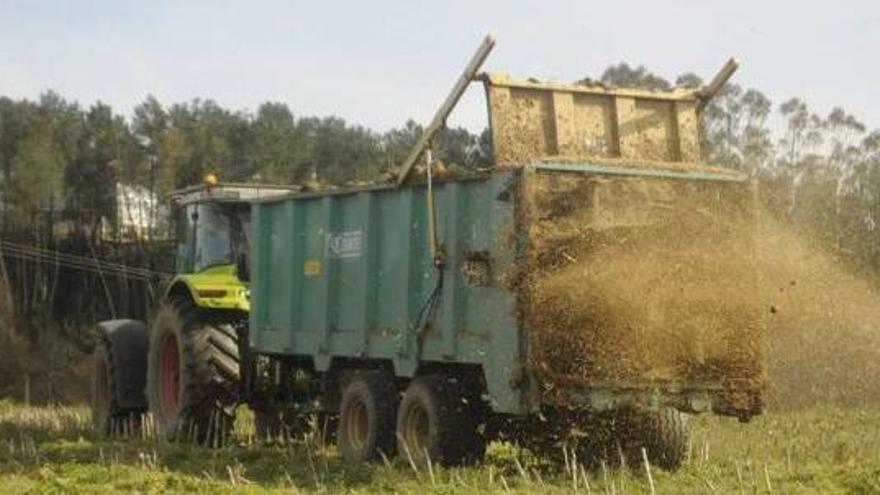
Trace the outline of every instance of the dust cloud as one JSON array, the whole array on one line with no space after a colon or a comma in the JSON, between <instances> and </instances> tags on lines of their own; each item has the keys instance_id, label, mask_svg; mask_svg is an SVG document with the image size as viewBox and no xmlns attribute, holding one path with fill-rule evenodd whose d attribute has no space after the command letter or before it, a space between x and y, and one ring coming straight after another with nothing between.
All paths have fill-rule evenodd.
<instances>
[{"instance_id":1,"label":"dust cloud","mask_svg":"<svg viewBox=\"0 0 880 495\"><path fill-rule=\"evenodd\" d=\"M620 179L606 181L580 177L547 177L535 178L530 229L535 255L530 263L527 316L532 335L532 361L544 385L663 382L713 382L732 378L750 383L749 388L763 388L764 317L759 300L760 287L756 267L754 212L747 209L752 190L740 186L668 181Z\"/></svg>"},{"instance_id":2,"label":"dust cloud","mask_svg":"<svg viewBox=\"0 0 880 495\"><path fill-rule=\"evenodd\" d=\"M612 382L709 382L733 378L765 390L770 409L798 408L822 404L853 406L880 405L880 293L789 228L755 212L753 190L730 184L698 184L669 181L601 180L582 178L538 177L529 192L529 233L532 245L523 297L531 336L532 364L545 389Z\"/></svg>"},{"instance_id":3,"label":"dust cloud","mask_svg":"<svg viewBox=\"0 0 880 495\"><path fill-rule=\"evenodd\" d=\"M821 249L812 244L808 237L796 234L791 228L765 219L759 239L760 267L765 304L770 312L768 341L769 407L779 409L801 408L824 404L857 407L880 407L880 292L863 277L849 271Z\"/></svg>"}]
</instances>

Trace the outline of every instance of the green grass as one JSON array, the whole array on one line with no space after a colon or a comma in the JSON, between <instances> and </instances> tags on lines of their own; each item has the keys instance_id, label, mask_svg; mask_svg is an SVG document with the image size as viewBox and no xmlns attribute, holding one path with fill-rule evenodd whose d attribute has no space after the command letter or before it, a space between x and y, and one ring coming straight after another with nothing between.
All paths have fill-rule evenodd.
<instances>
[{"instance_id":1,"label":"green grass","mask_svg":"<svg viewBox=\"0 0 880 495\"><path fill-rule=\"evenodd\" d=\"M361 466L347 466L333 449L317 449L300 442L287 445L262 445L250 440L248 418L239 421L235 445L214 450L182 445L169 445L142 439L98 440L90 428L88 410L76 407L32 408L0 401L0 491L7 493L179 492L220 494L225 493L306 492L329 493L572 493L651 493L644 468L585 472L578 468L575 481L571 467L555 466L507 444L492 444L485 463L473 468L412 467L404 460ZM849 411L834 409L817 409L803 412L768 414L744 426L733 420L708 416L696 418L689 460L676 474L652 470L656 493L880 493L880 411Z\"/></svg>"}]
</instances>

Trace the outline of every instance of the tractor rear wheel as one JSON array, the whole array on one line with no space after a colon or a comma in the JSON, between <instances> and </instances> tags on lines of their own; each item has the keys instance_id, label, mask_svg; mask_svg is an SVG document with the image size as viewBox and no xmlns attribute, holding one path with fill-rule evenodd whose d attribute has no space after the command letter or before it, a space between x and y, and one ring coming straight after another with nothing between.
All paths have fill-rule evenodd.
<instances>
[{"instance_id":1,"label":"tractor rear wheel","mask_svg":"<svg viewBox=\"0 0 880 495\"><path fill-rule=\"evenodd\" d=\"M208 446L222 446L228 438L234 424L234 413L238 400L238 386L240 378L240 358L236 332L233 325L234 315L209 311L194 307L190 302L178 302L162 306L156 316L149 346L148 393L150 408L161 438L171 441L186 441Z\"/></svg>"}]
</instances>

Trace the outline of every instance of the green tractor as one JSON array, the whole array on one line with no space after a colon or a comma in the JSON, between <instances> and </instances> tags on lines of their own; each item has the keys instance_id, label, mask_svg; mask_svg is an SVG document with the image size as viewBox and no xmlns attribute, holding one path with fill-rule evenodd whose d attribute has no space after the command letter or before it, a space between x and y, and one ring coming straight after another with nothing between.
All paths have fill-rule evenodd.
<instances>
[{"instance_id":1,"label":"green tractor","mask_svg":"<svg viewBox=\"0 0 880 495\"><path fill-rule=\"evenodd\" d=\"M177 250L175 276L167 283L152 321L118 320L100 322L93 383L93 418L96 429L106 434L132 431L141 427L145 412L150 411L157 432L165 439L217 443L223 440L231 428L234 409L239 401L246 371L242 369L241 358L246 351L246 334L250 298L247 281L250 213L249 200L290 192L290 187L247 184L216 184L216 180L206 180L204 184L173 192L170 197L177 213Z\"/></svg>"}]
</instances>

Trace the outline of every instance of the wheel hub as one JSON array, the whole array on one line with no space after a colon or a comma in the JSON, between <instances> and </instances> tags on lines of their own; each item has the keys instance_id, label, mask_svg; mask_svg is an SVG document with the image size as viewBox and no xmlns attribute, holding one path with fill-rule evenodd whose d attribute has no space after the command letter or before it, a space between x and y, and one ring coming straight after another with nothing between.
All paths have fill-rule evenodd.
<instances>
[{"instance_id":1,"label":"wheel hub","mask_svg":"<svg viewBox=\"0 0 880 495\"><path fill-rule=\"evenodd\" d=\"M353 447L358 450L363 450L367 442L369 419L366 404L362 401L357 401L349 408L347 426L348 424L348 436Z\"/></svg>"},{"instance_id":2,"label":"wheel hub","mask_svg":"<svg viewBox=\"0 0 880 495\"><path fill-rule=\"evenodd\" d=\"M160 401L163 412L167 415L173 415L177 413L179 405L180 387L180 360L178 340L175 335L167 335L162 342L161 350L160 385Z\"/></svg>"},{"instance_id":3,"label":"wheel hub","mask_svg":"<svg viewBox=\"0 0 880 495\"><path fill-rule=\"evenodd\" d=\"M403 422L404 430L402 433L407 446L411 450L410 454L414 456L420 456L425 454L429 440L430 430L430 421L427 411L421 405L415 404L407 412Z\"/></svg>"}]
</instances>

